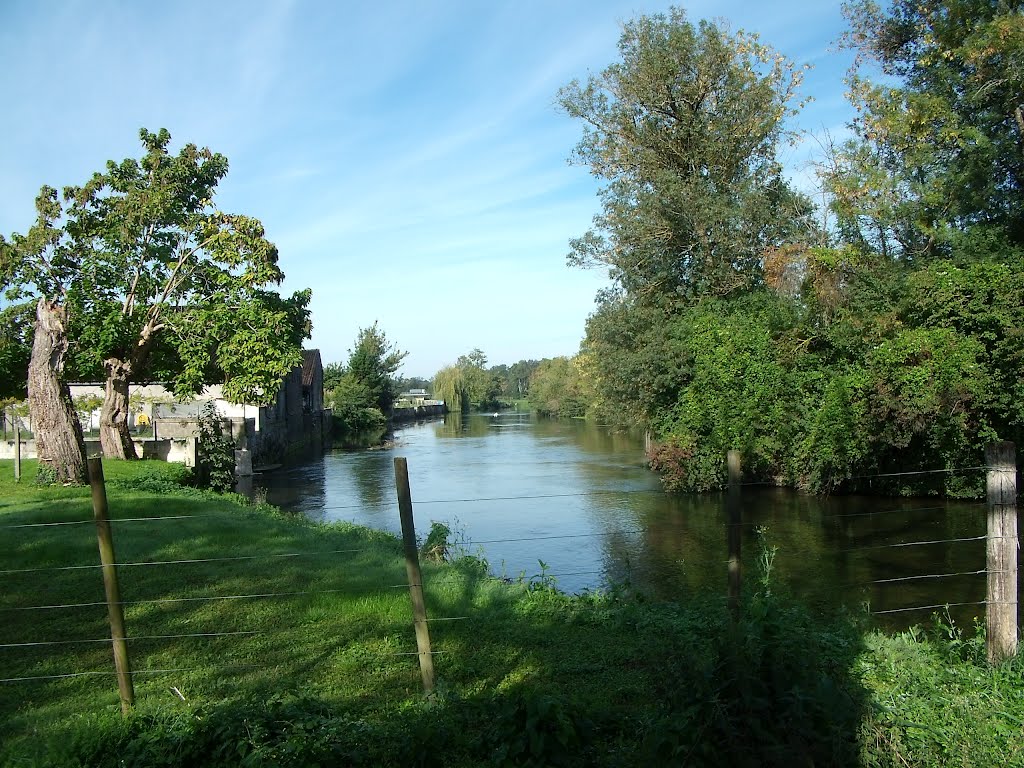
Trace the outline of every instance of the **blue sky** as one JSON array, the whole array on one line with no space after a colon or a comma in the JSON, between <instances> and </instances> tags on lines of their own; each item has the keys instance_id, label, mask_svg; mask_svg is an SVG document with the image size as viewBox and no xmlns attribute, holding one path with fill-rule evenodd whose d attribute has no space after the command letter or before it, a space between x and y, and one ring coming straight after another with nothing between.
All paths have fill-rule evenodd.
<instances>
[{"instance_id":1,"label":"blue sky","mask_svg":"<svg viewBox=\"0 0 1024 768\"><path fill-rule=\"evenodd\" d=\"M0 233L24 232L32 223L34 198L41 185L82 184L109 159L139 156L138 128L169 129L174 150L189 141L226 154L232 168L218 190L221 209L259 217L280 251L286 291L312 287L313 338L325 362L344 361L359 329L375 322L408 354L403 373L427 376L475 347L483 349L492 364L575 353L605 274L565 266L569 238L583 234L598 209L596 182L585 168L567 163L581 128L555 108L558 87L614 62L621 23L639 14L666 11L670 3L605 0L380 2L148 2L2 0L0 4L0 100L5 110L0 147ZM691 20L714 18L754 33L799 64L812 64L801 93L814 98L793 127L840 136L851 113L843 98L843 77L851 57L832 49L844 26L839 2L702 2L683 3ZM817 145L812 137L787 152L786 165L803 186Z\"/></svg>"}]
</instances>

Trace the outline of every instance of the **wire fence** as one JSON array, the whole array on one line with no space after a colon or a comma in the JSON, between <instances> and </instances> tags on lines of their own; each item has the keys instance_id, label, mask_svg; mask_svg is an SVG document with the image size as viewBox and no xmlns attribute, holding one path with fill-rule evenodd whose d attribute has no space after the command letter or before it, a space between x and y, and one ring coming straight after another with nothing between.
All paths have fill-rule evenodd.
<instances>
[{"instance_id":1,"label":"wire fence","mask_svg":"<svg viewBox=\"0 0 1024 768\"><path fill-rule=\"evenodd\" d=\"M314 605L319 596L355 595L369 607L364 624L354 636L333 638L331 652L342 653L358 645L358 655L418 659L422 672L425 661L448 652L431 648L425 627L472 620L473 615L430 615L418 613L416 592L426 588L465 578L461 573L430 571L426 578L413 573L332 587L320 583L313 570L305 572L310 584L302 589L283 588L304 579L301 573L284 580L273 578L281 564L307 564L380 554L380 547L362 546L315 550L260 551L242 554L217 553L195 557L128 558L118 561L26 566L0 569L0 579L51 578L55 590L63 577L75 579L66 586L81 590L93 571L135 573L123 599L67 599L21 604L20 591L0 584L0 652L24 655L20 661L6 661L0 683L23 684L73 679L170 675L244 674L294 662L295 649L324 641L322 634L311 631L310 616L319 621L327 609ZM11 617L104 608L128 612L128 630L112 639L130 645L136 667L112 668L103 656L87 652L113 642L110 635L101 636L102 623L95 614L87 621L24 622ZM461 551L508 543L523 544L652 535L691 529L684 523L661 522L652 527L639 526L565 534L515 535L461 540ZM993 569L990 554L984 566L851 580L841 585L844 589L879 590L1009 573L1011 568ZM994 541L1012 537L987 530L985 534L871 543L834 549L832 554L876 556L884 552L936 547L958 547L985 540L990 550ZM165 514L111 518L119 546L144 551L150 524L223 521L222 515ZM611 494L649 494L661 491L640 489L416 500L415 506L585 498ZM550 568L541 561L541 571L510 577L488 573L480 579L551 587L560 579L595 577L595 582L608 578L608 567L564 569ZM73 528L97 523L97 518L27 522L1 526L2 531L47 537L89 539L91 531ZM145 646L185 642L208 643L217 647L194 657L200 661L193 666L165 666L166 652L142 653ZM989 476L990 498L985 505L990 511L1017 491L1008 487L1005 467L985 466L932 470L936 473L985 472ZM926 601L915 604L872 608L877 616L975 606L991 607L995 601L988 594L985 600ZM203 607L243 602L288 604L289 608L264 609L244 618L253 622L248 626L224 625L225 610L203 611ZM945 506L905 507L832 515L837 523L887 519L892 516L943 512ZM220 578L209 570L241 564L264 565L273 588L237 589L248 584L254 569ZM416 651L407 619L396 618L389 603L379 596L408 588L413 604ZM178 580L172 586L165 577L154 577L156 588L172 593L146 596L147 574L175 570ZM721 529L744 528L749 538L759 535L761 523L722 518ZM187 608L184 615L145 614L146 608ZM993 472L1004 471L996 486L1004 500L992 502ZM731 552L721 565L737 565L740 552ZM1016 596L998 598L999 605L1016 607ZM200 565L208 584L186 569ZM742 561L750 568L753 559L771 551L768 547ZM405 502L399 489L398 507L413 503L407 489ZM210 586L221 591L216 594L190 594ZM367 505L335 505L324 509L344 510ZM66 637L69 627L82 630L84 636ZM924 472L878 474L881 479ZM737 490L762 483L733 483ZM90 589L97 592L101 580L94 577ZM240 516L232 524L244 527L247 518ZM51 653L66 648L83 650L75 653ZM406 565L411 568L407 534ZM1011 543L1016 547L1016 528Z\"/></svg>"}]
</instances>

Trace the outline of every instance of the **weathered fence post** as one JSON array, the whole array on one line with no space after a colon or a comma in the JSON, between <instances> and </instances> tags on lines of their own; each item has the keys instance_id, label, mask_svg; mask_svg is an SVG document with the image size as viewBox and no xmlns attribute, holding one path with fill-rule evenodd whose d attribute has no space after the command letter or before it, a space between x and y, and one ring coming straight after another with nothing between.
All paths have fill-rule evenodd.
<instances>
[{"instance_id":1,"label":"weathered fence post","mask_svg":"<svg viewBox=\"0 0 1024 768\"><path fill-rule=\"evenodd\" d=\"M121 701L122 713L127 714L134 703L134 691L127 646L123 610L120 598L112 536L108 518L107 500L101 458L89 458L88 465L94 515L96 525L105 592L108 609L114 658Z\"/></svg>"},{"instance_id":2,"label":"weathered fence post","mask_svg":"<svg viewBox=\"0 0 1024 768\"><path fill-rule=\"evenodd\" d=\"M740 451L730 450L727 455L728 473L727 507L728 511L728 599L729 609L734 621L738 621L740 613L741 577L741 535L742 515L740 494L741 464Z\"/></svg>"},{"instance_id":3,"label":"weathered fence post","mask_svg":"<svg viewBox=\"0 0 1024 768\"><path fill-rule=\"evenodd\" d=\"M414 618L414 623L422 681L425 693L429 695L434 689L434 671L422 582L414 524L413 512L406 459L397 456L394 460L395 473L407 573Z\"/></svg>"},{"instance_id":4,"label":"weathered fence post","mask_svg":"<svg viewBox=\"0 0 1024 768\"><path fill-rule=\"evenodd\" d=\"M15 447L14 464L14 477L16 482L20 482L22 473L21 458L21 440L20 423L16 419L14 430Z\"/></svg>"},{"instance_id":5,"label":"weathered fence post","mask_svg":"<svg viewBox=\"0 0 1024 768\"><path fill-rule=\"evenodd\" d=\"M987 655L990 663L997 663L1016 655L1018 642L1018 563L1017 499L1015 448L1013 442L999 442L986 446L988 515L986 565L987 573L986 618L987 642Z\"/></svg>"}]
</instances>

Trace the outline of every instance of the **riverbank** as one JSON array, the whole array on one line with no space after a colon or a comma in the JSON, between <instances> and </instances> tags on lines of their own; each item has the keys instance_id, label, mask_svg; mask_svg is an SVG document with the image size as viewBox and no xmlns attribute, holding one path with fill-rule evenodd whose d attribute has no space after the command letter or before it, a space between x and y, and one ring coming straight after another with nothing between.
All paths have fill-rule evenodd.
<instances>
[{"instance_id":1,"label":"riverbank","mask_svg":"<svg viewBox=\"0 0 1024 768\"><path fill-rule=\"evenodd\" d=\"M180 487L182 468L157 462L105 462L117 557L121 576L136 693L135 715L122 722L107 643L102 588L96 567L97 556L87 488L36 488L33 462L26 462L24 482L13 484L11 462L0 462L0 520L5 540L0 608L8 619L0 636L6 678L48 678L0 683L0 756L4 765L296 765L577 765L720 764L1023 765L1024 664L989 670L979 641L914 632L892 637L862 631L852 619L819 624L797 606L762 591L745 606L745 620L735 629L718 600L683 605L636 601L625 588L610 594L567 597L540 580L514 584L491 578L473 558L424 565L424 583L439 686L432 702L421 697L402 552L396 537L347 524L321 525L279 514L275 509Z\"/></svg>"}]
</instances>

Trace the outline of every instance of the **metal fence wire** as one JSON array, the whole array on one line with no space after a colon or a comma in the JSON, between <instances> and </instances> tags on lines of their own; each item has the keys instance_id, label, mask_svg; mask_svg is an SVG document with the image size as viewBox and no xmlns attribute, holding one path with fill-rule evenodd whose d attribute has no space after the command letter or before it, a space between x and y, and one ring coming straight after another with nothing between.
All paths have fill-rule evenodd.
<instances>
[{"instance_id":1,"label":"metal fence wire","mask_svg":"<svg viewBox=\"0 0 1024 768\"><path fill-rule=\"evenodd\" d=\"M116 652L118 644L137 648L147 643L191 641L244 640L301 633L305 628L276 625L218 631L210 629L131 635L124 629L124 607L185 605L240 601L285 600L351 592L351 587L235 592L221 594L121 599L117 589L117 570L122 569L144 572L148 569L249 562L268 564L300 560L314 562L327 558L356 556L371 551L365 548L342 548L319 551L271 551L254 554L227 554L203 557L115 561L104 552L103 533L116 526L119 536L145 536L145 526L169 521L200 520L218 516L178 514L108 518L101 466L94 474L94 514L93 519L43 521L0 526L0 530L59 535L75 526L95 524L99 533L101 562L0 569L0 578L100 570L107 594L104 600L62 601L33 605L0 606L0 615L107 608L113 630L110 637L47 638L5 642L0 635L0 651L23 652L66 647L94 647L114 643L116 667L107 669L72 669L2 677L0 683L28 683L80 677L117 676L124 706L132 705L132 676L177 672L202 672L191 668L157 667L135 669ZM1009 514L1015 515L1016 469L1014 462L987 456L991 463L982 466L884 474L857 478L889 478L930 473L986 472L988 477L988 531L983 535L869 544L840 550L847 554L986 541L988 553L985 568L896 576L847 584L852 588L869 588L985 575L990 584L986 600L925 604L871 611L876 615L940 609L956 606L985 605L990 617L997 610L1013 614L1016 634L1016 527L993 525L993 519L1006 520ZM399 508L403 524L403 548L407 571L405 580L375 585L376 592L408 588L414 611L413 627L418 649L382 651L381 656L417 657L425 690L433 689L433 657L445 653L431 648L428 625L470 620L472 616L427 616L423 588L459 576L452 571L425 581L420 570L412 518L413 503L404 459L396 459L397 504L379 505ZM543 499L658 492L648 489L416 500L417 505L449 505L495 501L530 501ZM461 543L465 547L507 543L544 542L649 533L647 528L626 528L614 531L470 539ZM540 573L515 579L487 574L484 579L529 584L538 578L548 583L560 577L605 574L605 570L544 570ZM730 532L728 568L739 570L739 551L732 532L740 526L753 526L735 514L722 525ZM834 515L838 518L869 518L897 513L939 511L943 506ZM736 471L726 505L735 512L742 487L762 484L741 482ZM225 669L240 670L257 668L262 665L225 663ZM993 590L992 584L1013 576L1012 586ZM350 509L359 505L336 505L324 509ZM126 522L140 525L122 528Z\"/></svg>"}]
</instances>

